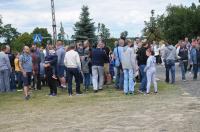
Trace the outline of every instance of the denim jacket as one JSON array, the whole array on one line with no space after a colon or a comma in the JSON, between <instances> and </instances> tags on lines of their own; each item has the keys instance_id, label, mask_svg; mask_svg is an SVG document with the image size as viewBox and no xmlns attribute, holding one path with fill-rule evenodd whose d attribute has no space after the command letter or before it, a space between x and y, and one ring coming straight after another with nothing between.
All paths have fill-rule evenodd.
<instances>
[{"instance_id":1,"label":"denim jacket","mask_svg":"<svg viewBox=\"0 0 200 132\"><path fill-rule=\"evenodd\" d=\"M192 48L190 52L190 56L193 64L197 64L197 53L196 48Z\"/></svg>"}]
</instances>

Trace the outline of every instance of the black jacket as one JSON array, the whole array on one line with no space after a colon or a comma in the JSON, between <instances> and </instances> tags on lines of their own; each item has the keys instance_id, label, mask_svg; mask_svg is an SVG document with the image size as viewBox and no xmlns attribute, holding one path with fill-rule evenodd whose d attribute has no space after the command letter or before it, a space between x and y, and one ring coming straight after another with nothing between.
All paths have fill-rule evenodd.
<instances>
[{"instance_id":1,"label":"black jacket","mask_svg":"<svg viewBox=\"0 0 200 132\"><path fill-rule=\"evenodd\" d=\"M137 52L137 59L139 67L141 65L146 65L147 63L148 55L147 57L146 52L147 48L144 47L140 48Z\"/></svg>"},{"instance_id":2,"label":"black jacket","mask_svg":"<svg viewBox=\"0 0 200 132\"><path fill-rule=\"evenodd\" d=\"M182 48L180 48L178 56L181 58L179 59L183 61L184 60L188 60L188 49L184 47Z\"/></svg>"},{"instance_id":3,"label":"black jacket","mask_svg":"<svg viewBox=\"0 0 200 132\"><path fill-rule=\"evenodd\" d=\"M106 63L107 58L106 54L103 49L97 48L96 49L92 49L92 66L104 66L105 61Z\"/></svg>"}]
</instances>

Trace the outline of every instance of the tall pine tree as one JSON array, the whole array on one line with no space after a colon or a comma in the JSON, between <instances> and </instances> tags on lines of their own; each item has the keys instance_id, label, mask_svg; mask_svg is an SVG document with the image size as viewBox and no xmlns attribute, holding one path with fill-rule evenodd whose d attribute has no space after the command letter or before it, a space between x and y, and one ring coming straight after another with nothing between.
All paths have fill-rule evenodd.
<instances>
[{"instance_id":1,"label":"tall pine tree","mask_svg":"<svg viewBox=\"0 0 200 132\"><path fill-rule=\"evenodd\" d=\"M96 40L95 31L96 29L94 25L94 22L91 21L94 19L90 19L89 14L90 16L89 11L89 10L88 6L83 6L82 9L82 11L80 15L80 21L76 22L75 25L74 29L75 33L76 34L72 37L77 41L88 40L91 42L94 42L95 38Z\"/></svg>"}]
</instances>

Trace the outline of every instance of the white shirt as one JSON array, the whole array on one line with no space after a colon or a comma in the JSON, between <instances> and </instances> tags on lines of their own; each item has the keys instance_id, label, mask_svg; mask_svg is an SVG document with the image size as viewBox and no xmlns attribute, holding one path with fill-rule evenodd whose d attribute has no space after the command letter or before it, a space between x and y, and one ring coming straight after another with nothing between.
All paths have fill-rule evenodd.
<instances>
[{"instance_id":1,"label":"white shirt","mask_svg":"<svg viewBox=\"0 0 200 132\"><path fill-rule=\"evenodd\" d=\"M71 50L67 52L66 52L64 60L64 63L67 68L77 68L81 69L81 65L80 58L78 52L74 51L75 50Z\"/></svg>"},{"instance_id":2,"label":"white shirt","mask_svg":"<svg viewBox=\"0 0 200 132\"><path fill-rule=\"evenodd\" d=\"M155 45L153 48L153 50L155 54L155 56L158 56L160 53L159 54L160 50L159 46Z\"/></svg>"}]
</instances>

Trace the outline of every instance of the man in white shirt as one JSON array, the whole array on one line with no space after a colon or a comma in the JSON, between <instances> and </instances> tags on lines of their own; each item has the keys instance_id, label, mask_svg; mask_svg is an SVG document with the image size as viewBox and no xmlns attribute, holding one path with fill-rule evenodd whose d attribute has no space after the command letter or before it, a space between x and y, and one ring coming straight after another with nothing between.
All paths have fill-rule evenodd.
<instances>
[{"instance_id":1,"label":"man in white shirt","mask_svg":"<svg viewBox=\"0 0 200 132\"><path fill-rule=\"evenodd\" d=\"M69 96L72 96L73 92L72 94L72 82L73 76L75 77L76 87L76 94L81 94L80 87L80 75L81 65L80 58L78 52L75 51L75 45L70 45L69 47L69 51L65 53L64 63L67 68L68 82L68 90Z\"/></svg>"}]
</instances>

